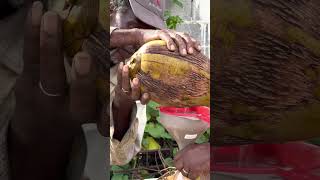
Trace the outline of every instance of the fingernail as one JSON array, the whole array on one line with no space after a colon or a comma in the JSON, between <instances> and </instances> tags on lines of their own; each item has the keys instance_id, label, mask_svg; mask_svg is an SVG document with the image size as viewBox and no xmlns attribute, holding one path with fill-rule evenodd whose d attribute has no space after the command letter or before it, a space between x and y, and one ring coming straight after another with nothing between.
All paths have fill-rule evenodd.
<instances>
[{"instance_id":1,"label":"fingernail","mask_svg":"<svg viewBox=\"0 0 320 180\"><path fill-rule=\"evenodd\" d=\"M191 53L191 55L194 51L192 47L189 48L189 53Z\"/></svg>"},{"instance_id":2,"label":"fingernail","mask_svg":"<svg viewBox=\"0 0 320 180\"><path fill-rule=\"evenodd\" d=\"M175 46L173 45L171 45L171 50L175 50Z\"/></svg>"},{"instance_id":3,"label":"fingernail","mask_svg":"<svg viewBox=\"0 0 320 180\"><path fill-rule=\"evenodd\" d=\"M139 81L137 78L134 78L133 80L133 84L136 85L138 85Z\"/></svg>"},{"instance_id":4,"label":"fingernail","mask_svg":"<svg viewBox=\"0 0 320 180\"><path fill-rule=\"evenodd\" d=\"M123 71L126 72L128 72L128 66L126 65L123 66Z\"/></svg>"},{"instance_id":5,"label":"fingernail","mask_svg":"<svg viewBox=\"0 0 320 180\"><path fill-rule=\"evenodd\" d=\"M49 34L52 35L53 35L57 34L58 30L58 26L57 28L58 22L58 15L56 13L52 12L48 12L44 15L43 19L44 27L44 31Z\"/></svg>"},{"instance_id":6,"label":"fingernail","mask_svg":"<svg viewBox=\"0 0 320 180\"><path fill-rule=\"evenodd\" d=\"M182 52L185 56L187 53L186 49L183 49Z\"/></svg>"},{"instance_id":7,"label":"fingernail","mask_svg":"<svg viewBox=\"0 0 320 180\"><path fill-rule=\"evenodd\" d=\"M34 2L32 7L31 18L33 27L34 26L38 26L39 24L40 21L41 23L42 14L43 6L41 2L37 1L38 2Z\"/></svg>"}]
</instances>

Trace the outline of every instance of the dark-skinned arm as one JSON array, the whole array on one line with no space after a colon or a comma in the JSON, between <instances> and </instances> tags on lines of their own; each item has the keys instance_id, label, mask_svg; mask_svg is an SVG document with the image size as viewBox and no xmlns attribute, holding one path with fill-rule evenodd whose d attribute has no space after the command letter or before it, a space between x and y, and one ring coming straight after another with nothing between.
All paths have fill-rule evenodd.
<instances>
[{"instance_id":1,"label":"dark-skinned arm","mask_svg":"<svg viewBox=\"0 0 320 180\"><path fill-rule=\"evenodd\" d=\"M115 91L115 95L114 99L112 103L112 111L114 127L114 131L113 138L119 140L120 142L128 130L131 124L131 116L132 112L137 100L140 100L141 104L145 105L149 102L149 97L148 93L140 93L140 84L138 79L134 78L131 85L130 84L129 71L129 67L121 62L117 70L117 85ZM129 92L124 92L123 89L127 91Z\"/></svg>"},{"instance_id":2,"label":"dark-skinned arm","mask_svg":"<svg viewBox=\"0 0 320 180\"><path fill-rule=\"evenodd\" d=\"M127 103L129 104L121 108L119 107L113 103L112 106L113 115L114 121L114 133L113 138L118 139L116 140L121 141L124 136L128 130L130 126L131 122L130 123L131 118L130 117L132 112L133 106L134 105Z\"/></svg>"},{"instance_id":3,"label":"dark-skinned arm","mask_svg":"<svg viewBox=\"0 0 320 180\"><path fill-rule=\"evenodd\" d=\"M132 45L136 45L138 42L138 30L136 29L117 29L113 31L110 38L110 48L117 48Z\"/></svg>"}]
</instances>

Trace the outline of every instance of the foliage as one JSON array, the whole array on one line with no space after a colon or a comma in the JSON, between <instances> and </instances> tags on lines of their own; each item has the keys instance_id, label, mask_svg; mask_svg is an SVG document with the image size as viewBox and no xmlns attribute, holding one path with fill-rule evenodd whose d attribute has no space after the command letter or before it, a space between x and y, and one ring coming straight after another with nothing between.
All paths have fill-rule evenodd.
<instances>
[{"instance_id":1,"label":"foliage","mask_svg":"<svg viewBox=\"0 0 320 180\"><path fill-rule=\"evenodd\" d=\"M172 156L168 157L164 157L164 161L167 166L173 166L173 159L178 151L178 147L172 146L175 142L170 135L159 122L159 117L158 104L152 101L147 105L147 123L145 128L144 137L142 143L142 150L156 150L166 148L172 149ZM137 158L134 158L130 163L124 166L112 166L112 171L128 172L136 166ZM130 179L129 174L123 173L114 173L112 176L112 180L125 180ZM204 143L209 142L210 130L207 131L197 139L196 143ZM139 170L139 176L146 178L156 178L147 171L145 170Z\"/></svg>"},{"instance_id":2,"label":"foliage","mask_svg":"<svg viewBox=\"0 0 320 180\"><path fill-rule=\"evenodd\" d=\"M172 2L181 8L183 8L183 3L179 0L172 0Z\"/></svg>"},{"instance_id":3,"label":"foliage","mask_svg":"<svg viewBox=\"0 0 320 180\"><path fill-rule=\"evenodd\" d=\"M167 27L167 28L172 29L176 29L177 25L181 24L182 22L183 24L183 21L181 17L176 15L177 16L172 15L170 11L166 10L164 15ZM183 8L183 3L179 0L172 0L173 3L178 6L178 7Z\"/></svg>"},{"instance_id":4,"label":"foliage","mask_svg":"<svg viewBox=\"0 0 320 180\"><path fill-rule=\"evenodd\" d=\"M166 11L165 13L166 23L168 28L171 29L176 29L177 25L181 24L182 22L183 24L183 20L179 17L181 16L175 16L171 15L171 12L170 11Z\"/></svg>"}]
</instances>

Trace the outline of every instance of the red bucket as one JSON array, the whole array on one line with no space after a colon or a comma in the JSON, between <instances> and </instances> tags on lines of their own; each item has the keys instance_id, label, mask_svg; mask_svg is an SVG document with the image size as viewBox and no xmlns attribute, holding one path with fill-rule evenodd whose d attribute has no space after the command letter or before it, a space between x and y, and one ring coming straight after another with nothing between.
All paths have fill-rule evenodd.
<instances>
[{"instance_id":1,"label":"red bucket","mask_svg":"<svg viewBox=\"0 0 320 180\"><path fill-rule=\"evenodd\" d=\"M210 109L209 107L201 106L196 106L194 107L185 108L167 107L159 107L159 111L162 113L174 116L185 117L193 117L201 120L209 124L210 126Z\"/></svg>"},{"instance_id":2,"label":"red bucket","mask_svg":"<svg viewBox=\"0 0 320 180\"><path fill-rule=\"evenodd\" d=\"M280 144L262 144L239 146L221 147L213 148L213 161L211 169L215 172L245 174L266 175L264 174L276 175L285 180L320 180L320 149L318 146L309 144L302 142L290 142L292 143Z\"/></svg>"}]
</instances>

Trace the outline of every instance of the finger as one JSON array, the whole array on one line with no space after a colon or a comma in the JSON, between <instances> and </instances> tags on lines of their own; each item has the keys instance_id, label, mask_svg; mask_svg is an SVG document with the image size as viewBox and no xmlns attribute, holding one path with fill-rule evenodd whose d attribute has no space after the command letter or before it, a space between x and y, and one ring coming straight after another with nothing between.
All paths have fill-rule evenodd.
<instances>
[{"instance_id":1,"label":"finger","mask_svg":"<svg viewBox=\"0 0 320 180\"><path fill-rule=\"evenodd\" d=\"M122 88L127 91L130 91L130 84L129 73L129 69L128 65L124 65L122 71Z\"/></svg>"},{"instance_id":2,"label":"finger","mask_svg":"<svg viewBox=\"0 0 320 180\"><path fill-rule=\"evenodd\" d=\"M188 51L189 54L193 54L194 50L193 44L194 46L194 44L191 38L188 34L184 33L179 33L179 35L183 38L186 43L186 47Z\"/></svg>"},{"instance_id":3,"label":"finger","mask_svg":"<svg viewBox=\"0 0 320 180\"><path fill-rule=\"evenodd\" d=\"M122 74L123 66L123 62L120 62L118 67L117 78L117 84L121 89L122 85Z\"/></svg>"},{"instance_id":4,"label":"finger","mask_svg":"<svg viewBox=\"0 0 320 180\"><path fill-rule=\"evenodd\" d=\"M186 177L187 177L192 180L196 180L200 175L200 173L196 172L192 172L194 171L190 170Z\"/></svg>"},{"instance_id":5,"label":"finger","mask_svg":"<svg viewBox=\"0 0 320 180\"><path fill-rule=\"evenodd\" d=\"M187 55L186 47L186 43L185 42L179 34L170 32L170 36L173 38L177 45L179 49L180 54L183 56Z\"/></svg>"},{"instance_id":6,"label":"finger","mask_svg":"<svg viewBox=\"0 0 320 180\"><path fill-rule=\"evenodd\" d=\"M96 114L96 88L95 84L96 74L93 62L89 54L84 52L82 52L75 55L72 66L71 75L70 98L70 111L73 119L80 123L84 123L94 119Z\"/></svg>"},{"instance_id":7,"label":"finger","mask_svg":"<svg viewBox=\"0 0 320 180\"><path fill-rule=\"evenodd\" d=\"M199 51L201 51L201 46L200 42L193 38L191 38L192 42L193 42L193 46Z\"/></svg>"},{"instance_id":8,"label":"finger","mask_svg":"<svg viewBox=\"0 0 320 180\"><path fill-rule=\"evenodd\" d=\"M60 17L56 13L52 12L48 12L43 16L42 20L40 36L40 81L44 90L48 93L53 94L64 95L65 93L66 81L64 65L64 60L62 50L62 29Z\"/></svg>"},{"instance_id":9,"label":"finger","mask_svg":"<svg viewBox=\"0 0 320 180\"><path fill-rule=\"evenodd\" d=\"M185 166L181 169L180 173L181 172L183 176L188 177L189 177L190 171L191 170L187 167Z\"/></svg>"},{"instance_id":10,"label":"finger","mask_svg":"<svg viewBox=\"0 0 320 180\"><path fill-rule=\"evenodd\" d=\"M174 161L174 166L177 167L175 168L181 172L183 168L183 160L181 159L177 161Z\"/></svg>"},{"instance_id":11,"label":"finger","mask_svg":"<svg viewBox=\"0 0 320 180\"><path fill-rule=\"evenodd\" d=\"M148 93L144 93L142 96L142 99L141 97L140 101L142 105L146 105L150 100L151 97L150 96Z\"/></svg>"},{"instance_id":12,"label":"finger","mask_svg":"<svg viewBox=\"0 0 320 180\"><path fill-rule=\"evenodd\" d=\"M161 31L160 35L159 33L159 38L165 41L167 45L167 48L172 51L175 51L176 50L176 46L174 42L174 41L166 31Z\"/></svg>"},{"instance_id":13,"label":"finger","mask_svg":"<svg viewBox=\"0 0 320 180\"><path fill-rule=\"evenodd\" d=\"M31 68L35 66L35 65L39 65L40 59L39 61L40 55L39 57L40 41L40 28L41 20L43 12L43 6L41 2L38 1L34 3L27 16L25 31L24 42L23 54L24 64L24 70L32 69L31 70L32 72L37 73L37 77L38 76L40 75Z\"/></svg>"},{"instance_id":14,"label":"finger","mask_svg":"<svg viewBox=\"0 0 320 180\"><path fill-rule=\"evenodd\" d=\"M182 157L184 153L184 149L183 149L179 151L177 151L179 152L175 155L174 160L177 161Z\"/></svg>"},{"instance_id":15,"label":"finger","mask_svg":"<svg viewBox=\"0 0 320 180\"><path fill-rule=\"evenodd\" d=\"M134 78L132 82L132 87L131 85L132 93L132 99L135 100L139 100L140 96L140 85L139 80L138 78Z\"/></svg>"}]
</instances>

